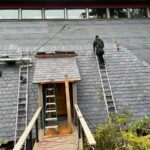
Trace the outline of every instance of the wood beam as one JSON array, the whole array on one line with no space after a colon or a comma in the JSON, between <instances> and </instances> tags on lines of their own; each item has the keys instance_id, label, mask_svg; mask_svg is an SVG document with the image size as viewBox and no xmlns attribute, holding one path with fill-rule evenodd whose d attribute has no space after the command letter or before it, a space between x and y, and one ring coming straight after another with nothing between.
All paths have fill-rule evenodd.
<instances>
[{"instance_id":1,"label":"wood beam","mask_svg":"<svg viewBox=\"0 0 150 150\"><path fill-rule=\"evenodd\" d=\"M65 8L76 8L74 9L81 8L146 8L150 7L150 2L118 2L114 3L108 2L89 2L85 3L79 2L72 3L74 2L63 3L59 2L43 2L39 3L27 2L20 2L16 3L10 2L2 2L4 3L0 3L0 8L6 9L6 8L10 9L9 8L13 9L13 8L17 9L15 8L31 9L36 8L34 9L39 9L43 8L46 9L50 8L54 9Z\"/></svg>"},{"instance_id":2,"label":"wood beam","mask_svg":"<svg viewBox=\"0 0 150 150\"><path fill-rule=\"evenodd\" d=\"M68 124L69 124L71 128L72 124L71 126L72 123L71 114L71 108L70 97L69 86L69 82L68 75L65 75L65 87L66 97L67 111Z\"/></svg>"}]
</instances>

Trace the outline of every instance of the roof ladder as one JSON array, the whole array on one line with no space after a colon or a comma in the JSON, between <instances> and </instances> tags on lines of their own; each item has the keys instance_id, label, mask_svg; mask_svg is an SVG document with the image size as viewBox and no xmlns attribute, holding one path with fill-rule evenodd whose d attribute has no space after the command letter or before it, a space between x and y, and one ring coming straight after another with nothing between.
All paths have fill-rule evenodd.
<instances>
[{"instance_id":1,"label":"roof ladder","mask_svg":"<svg viewBox=\"0 0 150 150\"><path fill-rule=\"evenodd\" d=\"M52 128L56 128L57 130L58 126L58 122L57 109L56 97L55 92L55 86L48 86L48 88L46 88L45 93L45 101L44 116L44 122L45 132L48 129Z\"/></svg>"},{"instance_id":2,"label":"roof ladder","mask_svg":"<svg viewBox=\"0 0 150 150\"><path fill-rule=\"evenodd\" d=\"M16 143L22 134L25 129L27 125L27 119L28 103L28 76L29 66L29 62L27 61L21 61L19 69L19 77L18 90L18 94L17 109L16 122L15 135L14 144L16 144ZM25 58L29 58L29 52L22 52L20 58L21 56L21 59ZM26 148L26 142L25 142L22 148L23 149L25 150Z\"/></svg>"},{"instance_id":3,"label":"roof ladder","mask_svg":"<svg viewBox=\"0 0 150 150\"><path fill-rule=\"evenodd\" d=\"M98 67L100 79L101 81L103 94L106 107L107 111L108 117L110 117L110 114L113 113L117 113L116 106L113 95L110 82L108 74L107 68L106 66L102 68L100 67L98 58L96 55L96 59Z\"/></svg>"}]
</instances>

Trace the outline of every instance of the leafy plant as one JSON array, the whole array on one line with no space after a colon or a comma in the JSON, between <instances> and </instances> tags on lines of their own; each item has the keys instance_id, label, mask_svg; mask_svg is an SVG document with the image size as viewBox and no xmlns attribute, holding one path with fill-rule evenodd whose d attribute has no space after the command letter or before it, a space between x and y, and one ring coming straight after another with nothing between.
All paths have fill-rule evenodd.
<instances>
[{"instance_id":1,"label":"leafy plant","mask_svg":"<svg viewBox=\"0 0 150 150\"><path fill-rule=\"evenodd\" d=\"M132 122L130 121L131 113L130 113L126 111L122 111L117 114L112 114L109 119L105 125L99 124L94 134L95 139L97 143L96 148L96 150L150 150L150 134L149 136L150 132L149 126L150 124L150 118L146 117L140 120ZM142 131L142 133L140 137L137 133L137 129L141 129ZM143 132L147 134L147 136L143 136Z\"/></svg>"},{"instance_id":2,"label":"leafy plant","mask_svg":"<svg viewBox=\"0 0 150 150\"><path fill-rule=\"evenodd\" d=\"M2 148L1 147L3 144L7 144L9 142L5 140L2 140L0 139L0 150L5 150Z\"/></svg>"}]
</instances>

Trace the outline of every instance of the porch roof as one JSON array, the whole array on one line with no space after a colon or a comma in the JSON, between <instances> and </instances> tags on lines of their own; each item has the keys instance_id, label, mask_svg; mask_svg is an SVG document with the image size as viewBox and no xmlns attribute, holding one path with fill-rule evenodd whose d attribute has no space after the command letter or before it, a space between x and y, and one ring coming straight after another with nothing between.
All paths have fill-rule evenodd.
<instances>
[{"instance_id":1,"label":"porch roof","mask_svg":"<svg viewBox=\"0 0 150 150\"><path fill-rule=\"evenodd\" d=\"M64 58L41 58L37 59L36 65L33 78L33 83L40 83L57 82L63 82L65 81L64 76L67 75L70 82L78 81L81 80L78 67L77 65L76 58L74 57L66 57Z\"/></svg>"}]
</instances>

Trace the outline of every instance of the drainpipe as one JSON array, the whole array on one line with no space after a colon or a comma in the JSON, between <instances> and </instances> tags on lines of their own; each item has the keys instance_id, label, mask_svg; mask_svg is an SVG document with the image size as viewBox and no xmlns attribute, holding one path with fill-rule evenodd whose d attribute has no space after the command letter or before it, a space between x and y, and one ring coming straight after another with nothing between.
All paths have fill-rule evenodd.
<instances>
[{"instance_id":1,"label":"drainpipe","mask_svg":"<svg viewBox=\"0 0 150 150\"><path fill-rule=\"evenodd\" d=\"M107 18L110 19L110 13L109 8L106 8L106 10Z\"/></svg>"}]
</instances>

